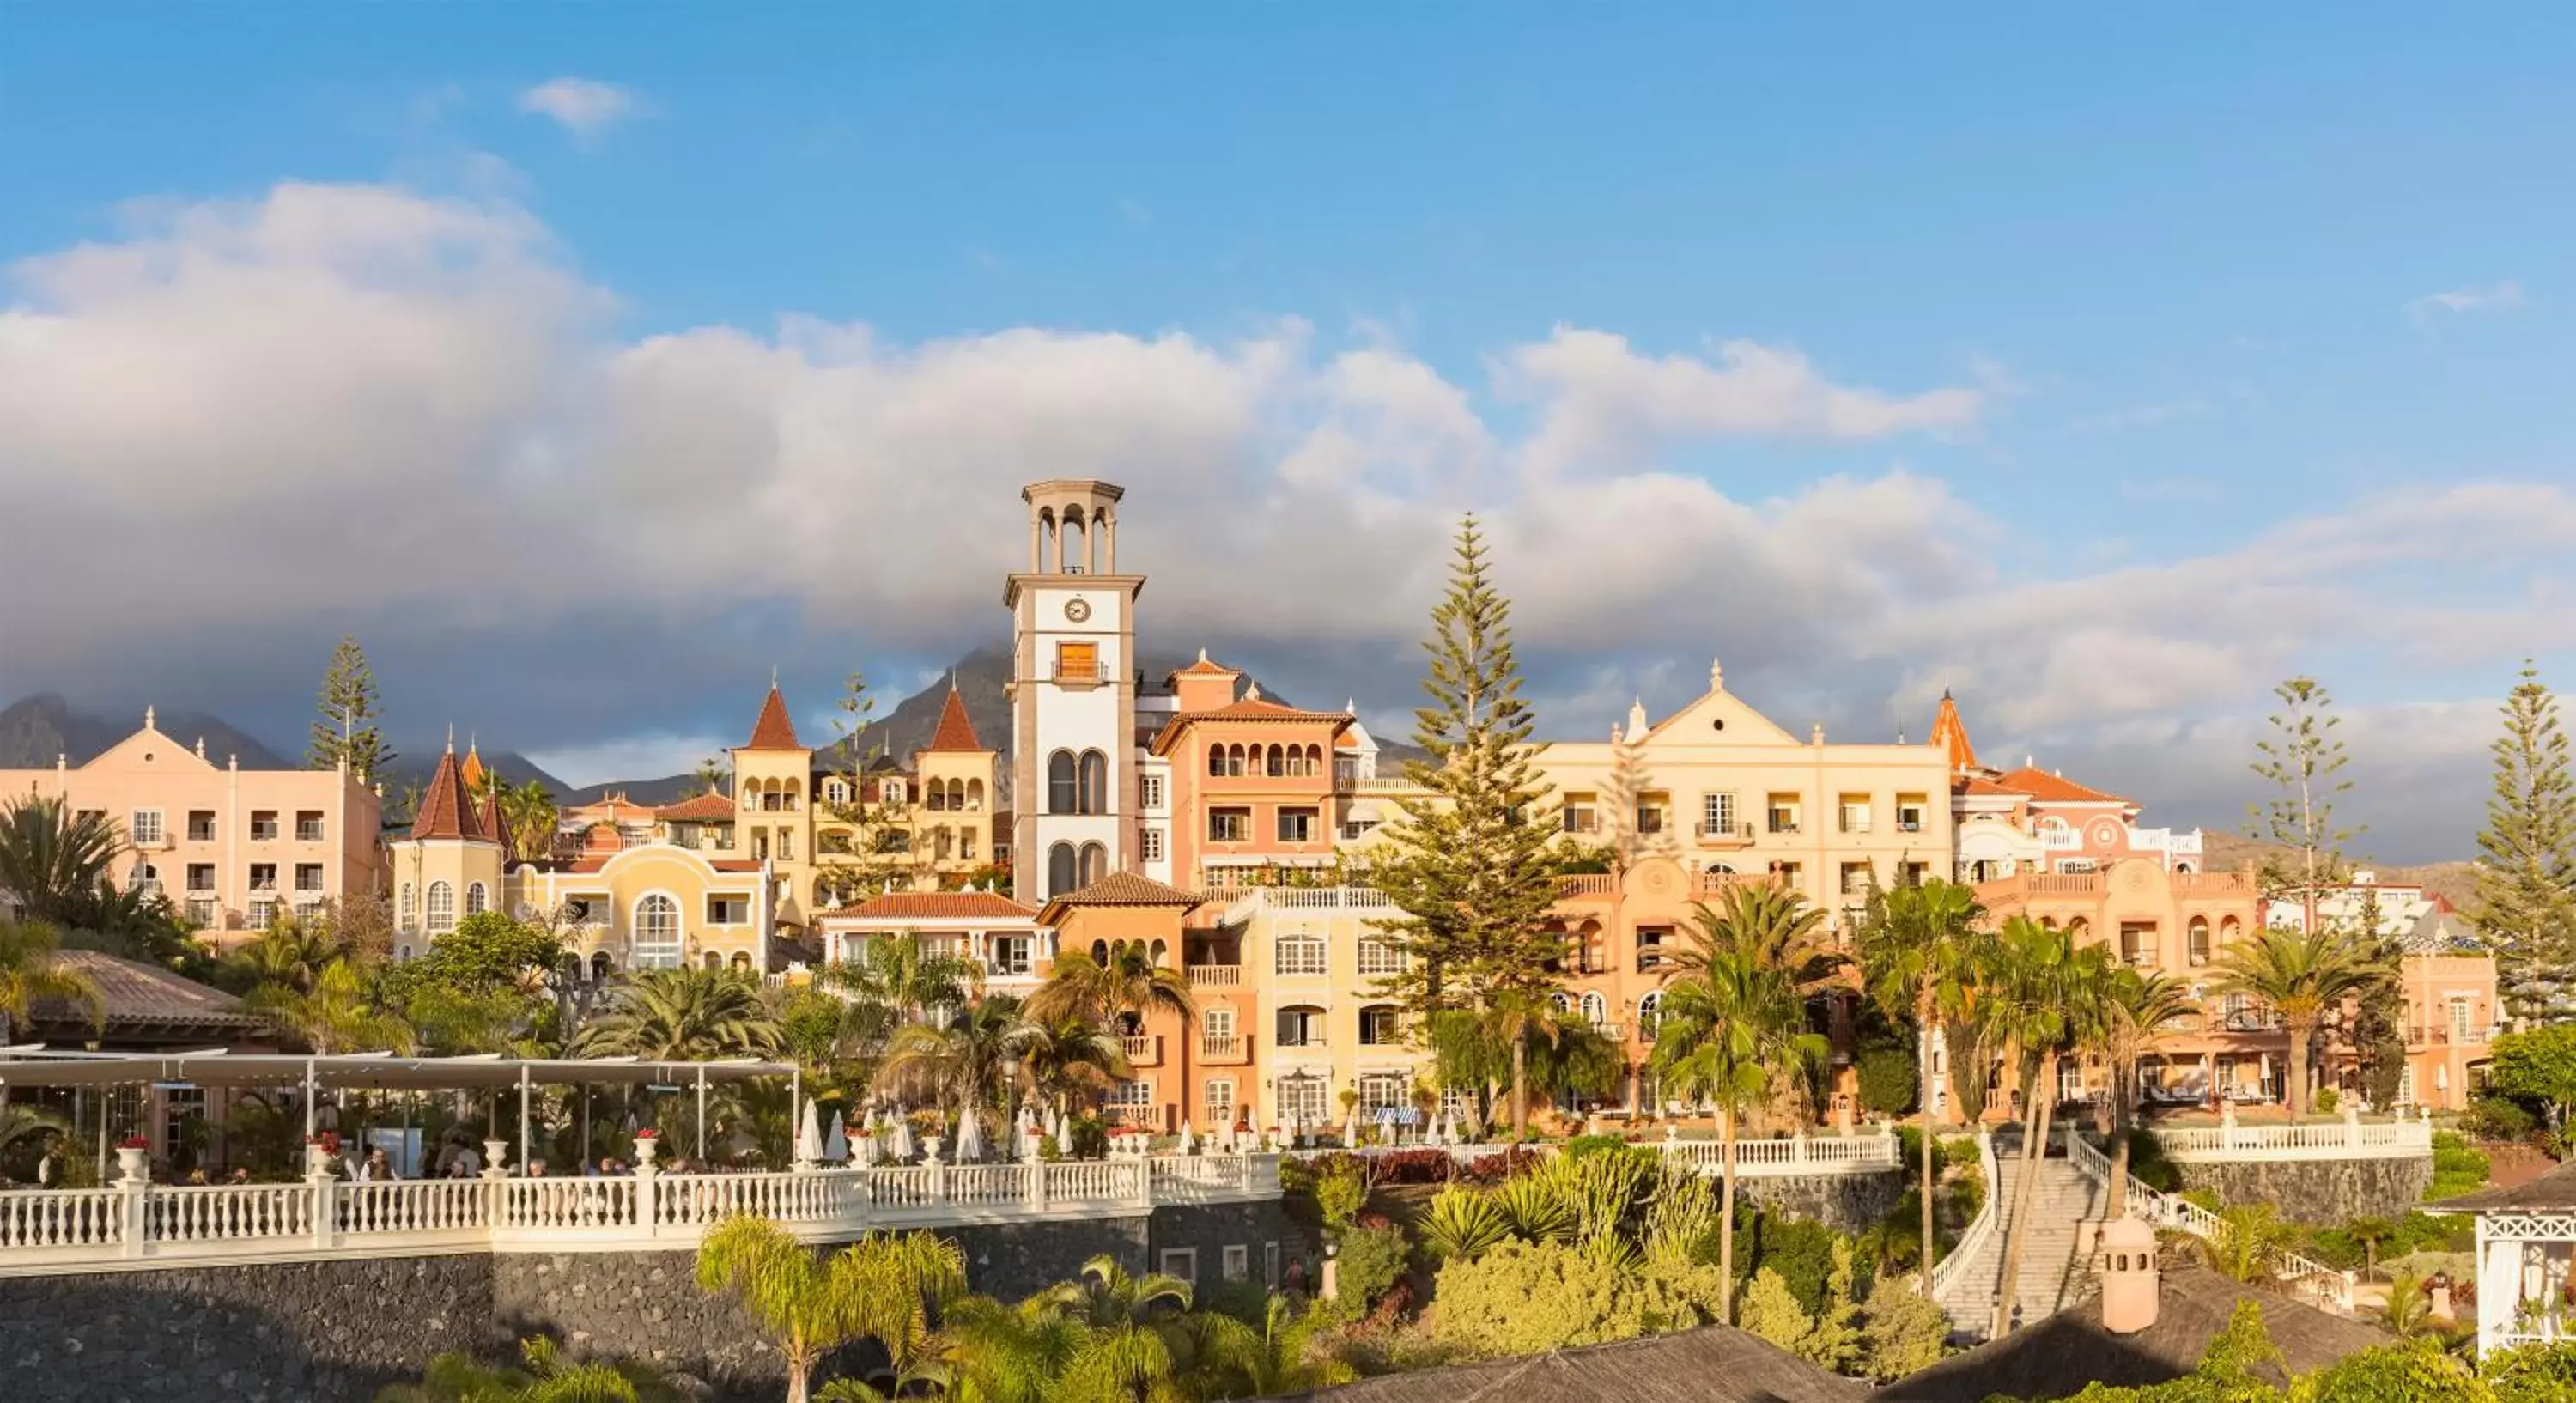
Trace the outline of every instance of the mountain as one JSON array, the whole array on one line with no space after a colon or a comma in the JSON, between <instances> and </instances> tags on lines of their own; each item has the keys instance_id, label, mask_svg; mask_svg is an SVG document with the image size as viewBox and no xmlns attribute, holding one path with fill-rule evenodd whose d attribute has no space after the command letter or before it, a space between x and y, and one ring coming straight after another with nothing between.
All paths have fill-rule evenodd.
<instances>
[{"instance_id":1,"label":"mountain","mask_svg":"<svg viewBox=\"0 0 2576 1403\"><path fill-rule=\"evenodd\" d=\"M434 747L425 744L416 749L400 749L385 778L385 790L388 796L399 795L406 787L425 785L434 772L445 747L443 740ZM515 751L478 751L479 757L486 768L513 784L539 782L552 794L560 796L568 789L565 783Z\"/></svg>"},{"instance_id":2,"label":"mountain","mask_svg":"<svg viewBox=\"0 0 2576 1403\"><path fill-rule=\"evenodd\" d=\"M2371 871L2382 884L2422 886L2430 893L2445 899L2462 914L2473 914L2481 905L2476 896L2476 862L2469 860L2451 860L2409 865L2381 864L2353 857L2346 862L2350 868ZM2214 872L2257 866L2268 856L2287 862L2295 858L2295 849L2230 832L2210 830L2203 834L2205 867Z\"/></svg>"},{"instance_id":3,"label":"mountain","mask_svg":"<svg viewBox=\"0 0 2576 1403\"><path fill-rule=\"evenodd\" d=\"M48 768L61 756L74 765L85 763L135 732L143 717L110 718L74 710L62 696L40 693L21 700L0 711L0 768ZM201 712L160 712L155 719L159 731L191 747L202 739L207 757L219 766L234 756L245 769L281 769L299 766L221 719Z\"/></svg>"}]
</instances>

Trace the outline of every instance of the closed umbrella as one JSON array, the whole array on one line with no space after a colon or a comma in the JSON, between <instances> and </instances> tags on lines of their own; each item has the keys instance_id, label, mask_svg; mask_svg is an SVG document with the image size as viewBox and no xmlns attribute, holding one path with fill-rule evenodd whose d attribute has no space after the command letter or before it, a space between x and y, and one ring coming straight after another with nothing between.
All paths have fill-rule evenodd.
<instances>
[{"instance_id":1,"label":"closed umbrella","mask_svg":"<svg viewBox=\"0 0 2576 1403\"><path fill-rule=\"evenodd\" d=\"M872 1167L878 1159L878 1146L876 1138L876 1126L872 1123L862 1124L860 1135L851 1144L856 1167Z\"/></svg>"},{"instance_id":2,"label":"closed umbrella","mask_svg":"<svg viewBox=\"0 0 2576 1403\"><path fill-rule=\"evenodd\" d=\"M1060 1107L1051 1106L1047 1113L1045 1128L1046 1135L1055 1140L1060 1151L1070 1150L1065 1138L1063 1116Z\"/></svg>"},{"instance_id":3,"label":"closed umbrella","mask_svg":"<svg viewBox=\"0 0 2576 1403\"><path fill-rule=\"evenodd\" d=\"M1023 1104L1015 1123L1018 1142L1017 1151L1019 1157L1025 1159L1035 1158L1039 1154L1041 1129L1036 1111L1033 1107Z\"/></svg>"},{"instance_id":4,"label":"closed umbrella","mask_svg":"<svg viewBox=\"0 0 2576 1403\"><path fill-rule=\"evenodd\" d=\"M1185 1157L1197 1153L1197 1139L1192 1124L1185 1120L1180 1137L1177 1153Z\"/></svg>"},{"instance_id":5,"label":"closed umbrella","mask_svg":"<svg viewBox=\"0 0 2576 1403\"><path fill-rule=\"evenodd\" d=\"M916 1149L908 1120L903 1116L899 1107L893 1117L893 1134L889 1154L896 1163L908 1163L914 1156Z\"/></svg>"},{"instance_id":6,"label":"closed umbrella","mask_svg":"<svg viewBox=\"0 0 2576 1403\"><path fill-rule=\"evenodd\" d=\"M822 1158L830 1162L837 1163L848 1161L851 1152L843 1114L836 1109L831 1119L824 1141Z\"/></svg>"},{"instance_id":7,"label":"closed umbrella","mask_svg":"<svg viewBox=\"0 0 2576 1403\"><path fill-rule=\"evenodd\" d=\"M960 1164L981 1161L985 1149L981 1125L981 1117L976 1109L970 1107L961 1112L956 1145L955 1161Z\"/></svg>"},{"instance_id":8,"label":"closed umbrella","mask_svg":"<svg viewBox=\"0 0 2576 1403\"><path fill-rule=\"evenodd\" d=\"M803 1105L802 1123L796 1145L796 1159L810 1164L822 1158L823 1146L818 1110L815 1102L808 1100Z\"/></svg>"},{"instance_id":9,"label":"closed umbrella","mask_svg":"<svg viewBox=\"0 0 2576 1403\"><path fill-rule=\"evenodd\" d=\"M1346 1148L1357 1148L1359 1144L1359 1119L1356 1106L1347 1115L1343 1131L1344 1144Z\"/></svg>"}]
</instances>

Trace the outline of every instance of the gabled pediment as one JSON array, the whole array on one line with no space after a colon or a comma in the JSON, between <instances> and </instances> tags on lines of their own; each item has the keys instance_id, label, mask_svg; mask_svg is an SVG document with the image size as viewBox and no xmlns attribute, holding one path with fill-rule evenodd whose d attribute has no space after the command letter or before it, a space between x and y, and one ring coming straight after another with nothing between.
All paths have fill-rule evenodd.
<instances>
[{"instance_id":1,"label":"gabled pediment","mask_svg":"<svg viewBox=\"0 0 2576 1403\"><path fill-rule=\"evenodd\" d=\"M197 755L192 748L155 729L146 726L78 767L84 771L179 773L211 773L220 768L216 763Z\"/></svg>"},{"instance_id":2,"label":"gabled pediment","mask_svg":"<svg viewBox=\"0 0 2576 1403\"><path fill-rule=\"evenodd\" d=\"M1804 743L1733 694L1717 688L1654 725L1647 733L1647 744L1680 744L1696 746L1778 746Z\"/></svg>"}]
</instances>

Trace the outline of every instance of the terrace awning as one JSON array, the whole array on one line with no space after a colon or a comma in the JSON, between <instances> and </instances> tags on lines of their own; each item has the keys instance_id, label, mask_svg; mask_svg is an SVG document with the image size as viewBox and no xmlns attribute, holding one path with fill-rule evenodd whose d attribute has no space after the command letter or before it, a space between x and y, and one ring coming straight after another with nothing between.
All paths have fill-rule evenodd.
<instances>
[{"instance_id":1,"label":"terrace awning","mask_svg":"<svg viewBox=\"0 0 2576 1403\"><path fill-rule=\"evenodd\" d=\"M707 1062L645 1061L631 1058L521 1059L492 1056L419 1057L380 1053L324 1055L242 1054L217 1049L163 1054L62 1052L23 1047L0 1047L0 1084L12 1088L113 1086L143 1083L184 1083L197 1086L302 1086L380 1090L458 1090L544 1085L663 1084L717 1084L796 1075L795 1065L746 1059Z\"/></svg>"}]
</instances>

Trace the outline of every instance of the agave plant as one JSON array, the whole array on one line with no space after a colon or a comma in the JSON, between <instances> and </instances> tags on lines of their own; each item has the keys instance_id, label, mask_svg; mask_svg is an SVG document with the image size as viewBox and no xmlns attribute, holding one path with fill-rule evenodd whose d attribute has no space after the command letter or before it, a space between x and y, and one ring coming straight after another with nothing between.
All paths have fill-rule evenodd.
<instances>
[{"instance_id":1,"label":"agave plant","mask_svg":"<svg viewBox=\"0 0 2576 1403\"><path fill-rule=\"evenodd\" d=\"M1508 1182L1489 1194L1490 1201L1503 1213L1514 1236L1536 1243L1563 1241L1574 1235L1575 1217L1554 1178L1533 1173Z\"/></svg>"},{"instance_id":2,"label":"agave plant","mask_svg":"<svg viewBox=\"0 0 2576 1403\"><path fill-rule=\"evenodd\" d=\"M1495 1195L1452 1185L1444 1189L1430 1201L1418 1225L1424 1247L1438 1260L1471 1260L1513 1236L1513 1221L1495 1201Z\"/></svg>"}]
</instances>

